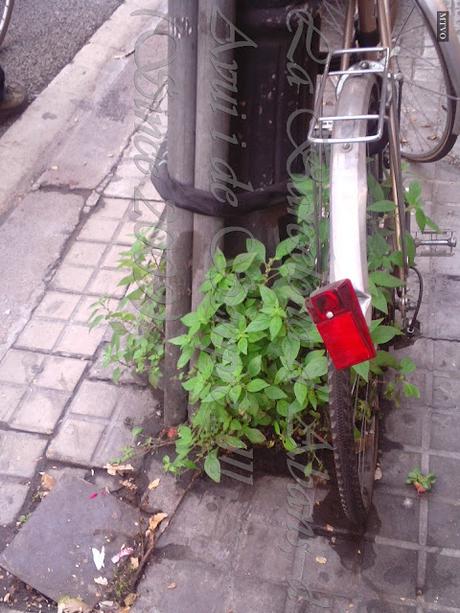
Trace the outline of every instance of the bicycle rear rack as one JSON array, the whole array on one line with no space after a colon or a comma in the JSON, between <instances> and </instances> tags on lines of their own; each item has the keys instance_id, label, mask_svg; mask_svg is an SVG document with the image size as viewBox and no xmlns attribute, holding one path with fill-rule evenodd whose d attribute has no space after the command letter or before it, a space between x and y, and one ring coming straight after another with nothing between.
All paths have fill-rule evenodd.
<instances>
[{"instance_id":1,"label":"bicycle rear rack","mask_svg":"<svg viewBox=\"0 0 460 613\"><path fill-rule=\"evenodd\" d=\"M371 47L363 48L342 49L329 53L323 74L320 78L320 86L315 103L314 114L309 128L308 137L308 142L326 144L373 142L380 140L383 135L385 115L388 91L387 87L390 52L386 47ZM334 86L337 94L340 90L343 79L364 74L374 74L380 76L382 80L378 114L367 114L351 116L343 116L335 115L329 116L323 115L324 101L324 93L328 79L339 78L338 83ZM377 121L377 131L373 134L360 137L340 138L332 138L334 123L342 121ZM340 58L346 55L364 55L364 59L345 70L330 70L332 60L336 57ZM378 61L367 60L366 56L371 53L380 53L383 57Z\"/></svg>"},{"instance_id":2,"label":"bicycle rear rack","mask_svg":"<svg viewBox=\"0 0 460 613\"><path fill-rule=\"evenodd\" d=\"M439 231L441 232L427 231L420 233L416 233L414 239L415 245L417 249L424 248L421 252L417 251L417 257L448 257L454 255L454 250L457 244L455 233L451 230Z\"/></svg>"}]
</instances>

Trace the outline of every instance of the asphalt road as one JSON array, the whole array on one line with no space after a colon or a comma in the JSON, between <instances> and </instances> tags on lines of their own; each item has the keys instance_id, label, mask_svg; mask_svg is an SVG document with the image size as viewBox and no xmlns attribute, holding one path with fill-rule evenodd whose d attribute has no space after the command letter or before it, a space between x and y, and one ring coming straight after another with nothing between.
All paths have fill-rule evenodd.
<instances>
[{"instance_id":1,"label":"asphalt road","mask_svg":"<svg viewBox=\"0 0 460 613\"><path fill-rule=\"evenodd\" d=\"M74 56L90 37L124 0L15 0L14 14L4 44L0 50L0 64L6 72L7 80L19 82L26 87L31 102ZM6 130L10 123L0 126L0 135Z\"/></svg>"}]
</instances>

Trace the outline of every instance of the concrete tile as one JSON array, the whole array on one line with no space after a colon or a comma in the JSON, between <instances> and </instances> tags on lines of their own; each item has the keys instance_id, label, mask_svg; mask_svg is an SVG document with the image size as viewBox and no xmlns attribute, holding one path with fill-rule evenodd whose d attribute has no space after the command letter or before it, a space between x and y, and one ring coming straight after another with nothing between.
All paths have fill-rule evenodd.
<instances>
[{"instance_id":1,"label":"concrete tile","mask_svg":"<svg viewBox=\"0 0 460 613\"><path fill-rule=\"evenodd\" d=\"M126 290L126 286L119 287L118 284L124 276L127 276L125 271L103 269L98 272L88 288L88 292L100 295L106 295L114 297L122 297Z\"/></svg>"},{"instance_id":2,"label":"concrete tile","mask_svg":"<svg viewBox=\"0 0 460 613\"><path fill-rule=\"evenodd\" d=\"M19 403L27 388L24 386L15 386L4 383L0 383L0 421L9 422L10 419Z\"/></svg>"},{"instance_id":3,"label":"concrete tile","mask_svg":"<svg viewBox=\"0 0 460 613\"><path fill-rule=\"evenodd\" d=\"M89 320L95 309L94 304L97 302L98 298L97 296L88 296L83 298L78 307L75 313L73 318L74 322L83 323L87 324ZM119 302L115 299L108 300L108 306L111 310L115 309Z\"/></svg>"},{"instance_id":4,"label":"concrete tile","mask_svg":"<svg viewBox=\"0 0 460 613\"><path fill-rule=\"evenodd\" d=\"M103 575L112 581L118 568L110 562L112 556L119 551L124 544L131 545L135 536L143 529L138 511L109 494L90 499L95 487L81 479L67 477L60 480L43 500L0 558L1 565L20 579L55 601L66 595L81 598L92 610L97 602L104 599L104 589L93 581L96 576ZM92 547L105 550L105 567L100 571L96 570L91 552Z\"/></svg>"},{"instance_id":5,"label":"concrete tile","mask_svg":"<svg viewBox=\"0 0 460 613\"><path fill-rule=\"evenodd\" d=\"M417 566L417 552L397 547L391 547L365 542L362 546L361 581L358 588L360 594L373 593L377 596L383 593L391 594L394 599L400 597L407 598L414 597L415 593Z\"/></svg>"},{"instance_id":6,"label":"concrete tile","mask_svg":"<svg viewBox=\"0 0 460 613\"><path fill-rule=\"evenodd\" d=\"M459 406L460 392L460 381L455 377L438 374L433 377L433 406L446 409L455 409Z\"/></svg>"},{"instance_id":7,"label":"concrete tile","mask_svg":"<svg viewBox=\"0 0 460 613\"><path fill-rule=\"evenodd\" d=\"M391 441L392 443L407 444L414 446L421 446L422 440L423 417L425 412L422 408L392 408L385 416L383 436Z\"/></svg>"},{"instance_id":8,"label":"concrete tile","mask_svg":"<svg viewBox=\"0 0 460 613\"><path fill-rule=\"evenodd\" d=\"M45 295L42 301L34 313L35 316L65 320L69 319L80 299L80 295L61 292L48 291Z\"/></svg>"},{"instance_id":9,"label":"concrete tile","mask_svg":"<svg viewBox=\"0 0 460 613\"><path fill-rule=\"evenodd\" d=\"M103 197L98 205L96 210L94 213L94 218L109 219L120 220L125 214L131 205L129 199Z\"/></svg>"},{"instance_id":10,"label":"concrete tile","mask_svg":"<svg viewBox=\"0 0 460 613\"><path fill-rule=\"evenodd\" d=\"M64 328L64 323L49 321L45 321L37 319L33 319L28 323L16 342L17 345L31 349L47 350L50 351L55 346L57 340Z\"/></svg>"},{"instance_id":11,"label":"concrete tile","mask_svg":"<svg viewBox=\"0 0 460 613\"><path fill-rule=\"evenodd\" d=\"M46 441L34 435L19 432L9 431L0 431L0 471L2 474L20 477L32 477L35 471L36 464L41 457L46 447Z\"/></svg>"},{"instance_id":12,"label":"concrete tile","mask_svg":"<svg viewBox=\"0 0 460 613\"><path fill-rule=\"evenodd\" d=\"M127 252L127 247L120 245L113 245L109 250L104 259L102 263L102 267L118 268L121 256L121 254Z\"/></svg>"},{"instance_id":13,"label":"concrete tile","mask_svg":"<svg viewBox=\"0 0 460 613\"><path fill-rule=\"evenodd\" d=\"M449 504L438 501L434 498L429 498L428 528L428 536L427 545L437 547L443 547L451 549L460 549L460 503L456 505Z\"/></svg>"},{"instance_id":14,"label":"concrete tile","mask_svg":"<svg viewBox=\"0 0 460 613\"><path fill-rule=\"evenodd\" d=\"M84 380L70 406L70 411L74 414L78 414L90 416L101 417L109 419L112 415L120 395L120 387L103 382Z\"/></svg>"},{"instance_id":15,"label":"concrete tile","mask_svg":"<svg viewBox=\"0 0 460 613\"><path fill-rule=\"evenodd\" d=\"M431 420L431 432L430 447L435 450L439 450L457 452L459 451L460 431L460 424L458 419L458 415L450 415L442 413L433 412Z\"/></svg>"},{"instance_id":16,"label":"concrete tile","mask_svg":"<svg viewBox=\"0 0 460 613\"><path fill-rule=\"evenodd\" d=\"M405 503L406 497L394 494L389 495L385 489L381 488L377 484L373 497L373 507L368 521L367 530L367 534L373 534L392 539L397 539L417 543L419 538L419 524L420 504L419 499L411 499L412 506L409 506Z\"/></svg>"},{"instance_id":17,"label":"concrete tile","mask_svg":"<svg viewBox=\"0 0 460 613\"><path fill-rule=\"evenodd\" d=\"M406 452L400 449L389 449L382 452L380 459L380 463L383 475L380 484L399 489L404 488L407 475L414 468L420 467L421 463L421 454Z\"/></svg>"},{"instance_id":18,"label":"concrete tile","mask_svg":"<svg viewBox=\"0 0 460 613\"><path fill-rule=\"evenodd\" d=\"M84 417L72 416L63 421L58 432L52 440L46 454L49 459L92 467L93 463L92 458L101 437L105 429L105 424L87 421Z\"/></svg>"},{"instance_id":19,"label":"concrete tile","mask_svg":"<svg viewBox=\"0 0 460 613\"><path fill-rule=\"evenodd\" d=\"M43 366L43 370L37 378L36 383L39 386L63 391L72 392L79 380L87 364L86 360L81 360L72 358L53 356L48 356Z\"/></svg>"},{"instance_id":20,"label":"concrete tile","mask_svg":"<svg viewBox=\"0 0 460 613\"><path fill-rule=\"evenodd\" d=\"M458 578L460 575L460 558L456 558L443 555L432 554L428 554L427 559L427 566L426 579L424 593L425 601L429 603L436 603L438 610L442 610L441 606L458 608Z\"/></svg>"},{"instance_id":21,"label":"concrete tile","mask_svg":"<svg viewBox=\"0 0 460 613\"><path fill-rule=\"evenodd\" d=\"M107 245L104 243L77 241L72 246L64 260L64 264L68 265L83 266L96 266L98 263Z\"/></svg>"},{"instance_id":22,"label":"concrete tile","mask_svg":"<svg viewBox=\"0 0 460 613\"><path fill-rule=\"evenodd\" d=\"M82 268L66 265L62 265L57 272L52 281L52 287L55 289L59 289L77 292L83 292L93 272L93 269L87 268Z\"/></svg>"},{"instance_id":23,"label":"concrete tile","mask_svg":"<svg viewBox=\"0 0 460 613\"><path fill-rule=\"evenodd\" d=\"M433 493L442 497L443 497L460 502L460 460L430 455L429 471L435 474L437 478L436 482L433 486Z\"/></svg>"},{"instance_id":24,"label":"concrete tile","mask_svg":"<svg viewBox=\"0 0 460 613\"><path fill-rule=\"evenodd\" d=\"M2 495L0 498L0 525L4 526L14 522L24 503L29 489L28 485L13 481L0 478L0 488Z\"/></svg>"},{"instance_id":25,"label":"concrete tile","mask_svg":"<svg viewBox=\"0 0 460 613\"><path fill-rule=\"evenodd\" d=\"M76 240L91 240L103 242L110 242L118 226L119 221L96 217L92 217L85 223Z\"/></svg>"},{"instance_id":26,"label":"concrete tile","mask_svg":"<svg viewBox=\"0 0 460 613\"><path fill-rule=\"evenodd\" d=\"M60 416L63 412L65 404L68 398L68 394L52 390L48 390L36 388L29 392L11 421L11 425L17 429L48 434L52 433Z\"/></svg>"},{"instance_id":27,"label":"concrete tile","mask_svg":"<svg viewBox=\"0 0 460 613\"><path fill-rule=\"evenodd\" d=\"M56 346L54 351L77 355L92 356L96 351L104 335L105 331L103 327L92 330L86 325L74 324L68 324L66 327L62 336Z\"/></svg>"},{"instance_id":28,"label":"concrete tile","mask_svg":"<svg viewBox=\"0 0 460 613\"><path fill-rule=\"evenodd\" d=\"M40 373L44 359L43 355L26 351L11 349L5 356L0 364L0 381L22 384L28 384Z\"/></svg>"},{"instance_id":29,"label":"concrete tile","mask_svg":"<svg viewBox=\"0 0 460 613\"><path fill-rule=\"evenodd\" d=\"M457 374L460 368L460 343L453 341L443 341L439 340L434 342L434 370L443 373L453 373Z\"/></svg>"}]
</instances>

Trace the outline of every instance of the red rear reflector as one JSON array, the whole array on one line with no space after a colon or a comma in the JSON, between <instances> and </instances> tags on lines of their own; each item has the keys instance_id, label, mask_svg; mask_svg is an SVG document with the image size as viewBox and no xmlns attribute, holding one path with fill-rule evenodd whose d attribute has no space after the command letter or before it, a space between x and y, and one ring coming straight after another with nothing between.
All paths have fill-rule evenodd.
<instances>
[{"instance_id":1,"label":"red rear reflector","mask_svg":"<svg viewBox=\"0 0 460 613\"><path fill-rule=\"evenodd\" d=\"M354 289L350 280L346 279L331 284L316 291L306 301L306 307L323 340L334 366L338 369L346 368L375 357L376 353L367 324Z\"/></svg>"}]
</instances>

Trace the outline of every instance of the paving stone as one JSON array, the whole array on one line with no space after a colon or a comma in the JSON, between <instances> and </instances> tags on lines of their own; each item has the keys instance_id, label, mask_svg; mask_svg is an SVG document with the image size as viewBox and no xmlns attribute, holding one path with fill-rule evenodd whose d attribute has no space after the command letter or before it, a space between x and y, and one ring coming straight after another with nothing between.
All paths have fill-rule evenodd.
<instances>
[{"instance_id":1,"label":"paving stone","mask_svg":"<svg viewBox=\"0 0 460 613\"><path fill-rule=\"evenodd\" d=\"M89 325L69 324L66 327L62 336L55 347L55 351L71 354L88 356L92 356L96 351L105 333L105 329L101 327L96 329L90 330Z\"/></svg>"},{"instance_id":2,"label":"paving stone","mask_svg":"<svg viewBox=\"0 0 460 613\"><path fill-rule=\"evenodd\" d=\"M57 340L64 328L64 324L59 322L38 320L33 319L28 323L16 342L17 345L32 349L47 350L51 350L55 345Z\"/></svg>"},{"instance_id":3,"label":"paving stone","mask_svg":"<svg viewBox=\"0 0 460 613\"><path fill-rule=\"evenodd\" d=\"M420 467L421 463L421 458L420 454L407 452L398 448L385 451L381 454L380 464L382 471L382 478L379 484L399 489L404 488L407 475L414 468Z\"/></svg>"},{"instance_id":4,"label":"paving stone","mask_svg":"<svg viewBox=\"0 0 460 613\"><path fill-rule=\"evenodd\" d=\"M68 394L59 391L35 388L29 392L19 408L15 413L13 418L10 423L13 427L31 432L45 433L48 434L52 433L68 399Z\"/></svg>"},{"instance_id":5,"label":"paving stone","mask_svg":"<svg viewBox=\"0 0 460 613\"><path fill-rule=\"evenodd\" d=\"M449 372L457 374L460 368L460 343L453 341L445 341L437 340L434 344L434 367L435 371L442 372L443 374Z\"/></svg>"},{"instance_id":6,"label":"paving stone","mask_svg":"<svg viewBox=\"0 0 460 613\"><path fill-rule=\"evenodd\" d=\"M82 417L72 416L63 422L56 436L53 438L47 451L47 457L52 460L55 460L88 466L89 467L93 465L93 456L100 439L106 427L104 423L89 422Z\"/></svg>"},{"instance_id":7,"label":"paving stone","mask_svg":"<svg viewBox=\"0 0 460 613\"><path fill-rule=\"evenodd\" d=\"M76 311L73 318L75 322L87 324L95 309L94 305L98 299L96 296L88 296L83 298ZM106 303L109 309L113 310L117 307L118 303L117 299L111 299Z\"/></svg>"},{"instance_id":8,"label":"paving stone","mask_svg":"<svg viewBox=\"0 0 460 613\"><path fill-rule=\"evenodd\" d=\"M107 366L103 365L104 355L104 350L107 344L104 344L99 348L97 357L90 369L90 377L93 378L108 381L113 381L113 371L119 366L116 364L111 364ZM132 368L121 366L120 384L132 383L141 386L148 386L148 381L145 375L136 374Z\"/></svg>"},{"instance_id":9,"label":"paving stone","mask_svg":"<svg viewBox=\"0 0 460 613\"><path fill-rule=\"evenodd\" d=\"M48 597L57 602L65 596L79 597L91 608L104 598L104 588L93 581L95 577L103 576L111 580L118 568L111 561L111 557L120 550L122 546L130 544L135 536L143 529L138 511L110 495L91 497L94 486L80 479L64 476L43 500L0 558L0 564L7 570ZM105 547L105 565L99 572L95 566L91 551L93 547L99 550Z\"/></svg>"},{"instance_id":10,"label":"paving stone","mask_svg":"<svg viewBox=\"0 0 460 613\"><path fill-rule=\"evenodd\" d=\"M121 245L114 245L110 247L110 248L102 263L102 267L118 268L121 256L122 253L126 253L128 247Z\"/></svg>"},{"instance_id":11,"label":"paving stone","mask_svg":"<svg viewBox=\"0 0 460 613\"><path fill-rule=\"evenodd\" d=\"M105 242L110 242L118 226L119 221L115 220L105 219L97 217L91 217L85 224L77 238L77 240L91 240Z\"/></svg>"},{"instance_id":12,"label":"paving stone","mask_svg":"<svg viewBox=\"0 0 460 613\"><path fill-rule=\"evenodd\" d=\"M437 479L433 487L433 491L438 495L453 500L460 501L460 460L456 459L438 456L434 455L430 455L430 471L436 475Z\"/></svg>"},{"instance_id":13,"label":"paving stone","mask_svg":"<svg viewBox=\"0 0 460 613\"><path fill-rule=\"evenodd\" d=\"M264 582L259 579L238 575L234 576L230 576L226 588L227 593L222 600L222 611L231 611L240 612L259 611L269 613L277 613L284 611L284 607L286 600L286 587L269 582Z\"/></svg>"},{"instance_id":14,"label":"paving stone","mask_svg":"<svg viewBox=\"0 0 460 613\"><path fill-rule=\"evenodd\" d=\"M185 485L172 474L163 470L162 456L153 456L149 461L149 465L145 472L147 483L150 483L159 477L160 481L158 487L152 490L146 489L146 496L142 506L143 510L150 513L164 512L171 516L173 515L186 491Z\"/></svg>"},{"instance_id":15,"label":"paving stone","mask_svg":"<svg viewBox=\"0 0 460 613\"><path fill-rule=\"evenodd\" d=\"M456 505L441 502L435 498L430 498L428 502L429 506L428 523L428 534L427 545L452 549L460 549L460 502Z\"/></svg>"},{"instance_id":16,"label":"paving stone","mask_svg":"<svg viewBox=\"0 0 460 613\"><path fill-rule=\"evenodd\" d=\"M58 319L65 320L69 319L78 303L81 297L77 294L67 294L63 292L47 292L35 311L34 315L37 317L45 317L53 319Z\"/></svg>"},{"instance_id":17,"label":"paving stone","mask_svg":"<svg viewBox=\"0 0 460 613\"><path fill-rule=\"evenodd\" d=\"M434 406L445 409L456 409L458 406L458 400L460 397L460 380L451 376L444 376L438 374L433 377L433 400Z\"/></svg>"},{"instance_id":18,"label":"paving stone","mask_svg":"<svg viewBox=\"0 0 460 613\"><path fill-rule=\"evenodd\" d=\"M357 588L360 595L373 594L378 598L382 594L390 594L395 598L414 598L416 594L417 551L397 547L380 545L366 542L361 545L362 555L360 578Z\"/></svg>"},{"instance_id":19,"label":"paving stone","mask_svg":"<svg viewBox=\"0 0 460 613\"><path fill-rule=\"evenodd\" d=\"M34 473L37 462L43 454L46 444L46 440L40 438L35 435L11 431L0 431L0 472L6 475L21 477L32 477Z\"/></svg>"},{"instance_id":20,"label":"paving stone","mask_svg":"<svg viewBox=\"0 0 460 613\"><path fill-rule=\"evenodd\" d=\"M450 415L442 413L433 412L431 420L431 434L430 445L431 449L448 451L459 452L460 430L460 424L458 419L458 415Z\"/></svg>"},{"instance_id":21,"label":"paving stone","mask_svg":"<svg viewBox=\"0 0 460 613\"><path fill-rule=\"evenodd\" d=\"M44 356L42 355L26 351L16 350L13 349L7 352L0 365L0 380L13 383L23 384L27 384L31 382L37 374L41 372Z\"/></svg>"},{"instance_id":22,"label":"paving stone","mask_svg":"<svg viewBox=\"0 0 460 613\"><path fill-rule=\"evenodd\" d=\"M426 601L430 603L434 603L439 607L452 607L458 608L458 578L460 575L460 558L451 557L444 555L428 554L427 559L427 563L426 582L424 588L424 596ZM442 611L442 608L437 609Z\"/></svg>"},{"instance_id":23,"label":"paving stone","mask_svg":"<svg viewBox=\"0 0 460 613\"><path fill-rule=\"evenodd\" d=\"M420 406L415 408L393 408L388 411L384 418L384 429L381 435L388 439L393 443L406 444L420 447L422 443L422 432L425 410Z\"/></svg>"},{"instance_id":24,"label":"paving stone","mask_svg":"<svg viewBox=\"0 0 460 613\"><path fill-rule=\"evenodd\" d=\"M27 388L22 386L15 386L2 383L0 385L0 421L9 422Z\"/></svg>"},{"instance_id":25,"label":"paving stone","mask_svg":"<svg viewBox=\"0 0 460 613\"><path fill-rule=\"evenodd\" d=\"M24 503L29 490L29 485L18 482L4 479L0 477L0 487L2 494L0 498L0 525L4 526L13 523Z\"/></svg>"},{"instance_id":26,"label":"paving stone","mask_svg":"<svg viewBox=\"0 0 460 613\"><path fill-rule=\"evenodd\" d=\"M66 265L85 266L96 266L101 258L104 252L107 247L106 243L77 241L72 246L65 258L64 262Z\"/></svg>"},{"instance_id":27,"label":"paving stone","mask_svg":"<svg viewBox=\"0 0 460 613\"><path fill-rule=\"evenodd\" d=\"M65 391L72 392L78 382L86 367L87 363L85 360L64 357L52 356L48 356L44 362L42 371L35 381L38 386Z\"/></svg>"},{"instance_id":28,"label":"paving stone","mask_svg":"<svg viewBox=\"0 0 460 613\"><path fill-rule=\"evenodd\" d=\"M94 269L77 267L68 265L62 265L57 272L52 282L53 289L61 289L76 292L83 292L93 272Z\"/></svg>"},{"instance_id":29,"label":"paving stone","mask_svg":"<svg viewBox=\"0 0 460 613\"><path fill-rule=\"evenodd\" d=\"M397 357L400 359L405 356L411 357L416 364L417 368L429 370L433 369L433 360L434 354L433 341L429 339L420 338L411 346L397 351Z\"/></svg>"},{"instance_id":30,"label":"paving stone","mask_svg":"<svg viewBox=\"0 0 460 613\"><path fill-rule=\"evenodd\" d=\"M97 209L94 214L93 218L100 218L120 220L124 216L131 204L129 199L115 198L103 197L98 205Z\"/></svg>"},{"instance_id":31,"label":"paving stone","mask_svg":"<svg viewBox=\"0 0 460 613\"><path fill-rule=\"evenodd\" d=\"M126 290L126 286L118 286L118 284L122 278L126 276L126 271L104 269L98 271L95 277L89 285L88 292L100 295L106 295L117 298L121 298L124 294Z\"/></svg>"},{"instance_id":32,"label":"paving stone","mask_svg":"<svg viewBox=\"0 0 460 613\"><path fill-rule=\"evenodd\" d=\"M389 495L387 491L377 485L374 492L373 501L373 508L369 520L367 528L367 533L374 534L391 539L399 539L405 541L418 542L419 536L419 527L420 503L419 499L393 494ZM411 506L407 505L410 500Z\"/></svg>"},{"instance_id":33,"label":"paving stone","mask_svg":"<svg viewBox=\"0 0 460 613\"><path fill-rule=\"evenodd\" d=\"M120 395L120 388L115 385L102 382L84 380L70 406L70 411L75 414L88 415L110 419L114 411Z\"/></svg>"}]
</instances>

